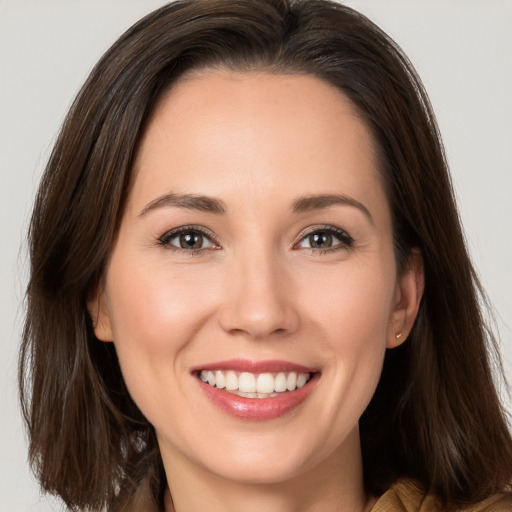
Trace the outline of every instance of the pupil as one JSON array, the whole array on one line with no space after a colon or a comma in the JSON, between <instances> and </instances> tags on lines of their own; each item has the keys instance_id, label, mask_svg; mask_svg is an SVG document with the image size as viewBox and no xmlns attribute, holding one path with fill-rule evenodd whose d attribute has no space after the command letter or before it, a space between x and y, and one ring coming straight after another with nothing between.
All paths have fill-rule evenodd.
<instances>
[{"instance_id":1,"label":"pupil","mask_svg":"<svg viewBox=\"0 0 512 512\"><path fill-rule=\"evenodd\" d=\"M310 246L313 248L330 248L332 245L332 235L327 233L323 232L321 233L315 233L309 236Z\"/></svg>"},{"instance_id":2,"label":"pupil","mask_svg":"<svg viewBox=\"0 0 512 512\"><path fill-rule=\"evenodd\" d=\"M184 234L181 234L179 239L181 248L190 249L200 249L202 246L203 238L201 234L195 233L188 233Z\"/></svg>"}]
</instances>

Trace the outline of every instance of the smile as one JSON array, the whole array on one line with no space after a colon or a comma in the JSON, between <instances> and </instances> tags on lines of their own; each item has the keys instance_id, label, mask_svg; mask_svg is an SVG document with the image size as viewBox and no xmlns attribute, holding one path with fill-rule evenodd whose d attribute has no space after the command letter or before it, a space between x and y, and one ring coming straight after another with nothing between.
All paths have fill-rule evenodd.
<instances>
[{"instance_id":1,"label":"smile","mask_svg":"<svg viewBox=\"0 0 512 512\"><path fill-rule=\"evenodd\" d=\"M203 370L199 372L199 378L210 386L218 388L239 396L247 398L255 398L259 399L276 397L283 393L294 391L303 387L311 379L311 373L286 372L272 373L258 373L215 370Z\"/></svg>"},{"instance_id":2,"label":"smile","mask_svg":"<svg viewBox=\"0 0 512 512\"><path fill-rule=\"evenodd\" d=\"M272 420L286 415L292 411L300 408L312 393L320 379L321 374L317 369L283 361L250 361L243 358L209 364L193 369L192 373L207 400L220 410L237 419L244 420Z\"/></svg>"}]
</instances>

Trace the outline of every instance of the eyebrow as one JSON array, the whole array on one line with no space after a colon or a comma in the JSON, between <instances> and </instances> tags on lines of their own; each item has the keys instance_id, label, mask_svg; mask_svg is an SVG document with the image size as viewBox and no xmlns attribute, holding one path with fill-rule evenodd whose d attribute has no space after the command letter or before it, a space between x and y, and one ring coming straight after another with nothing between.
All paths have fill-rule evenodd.
<instances>
[{"instance_id":1,"label":"eyebrow","mask_svg":"<svg viewBox=\"0 0 512 512\"><path fill-rule=\"evenodd\" d=\"M176 207L183 208L211 213L219 215L226 213L227 208L224 202L218 199L207 196L191 194L183 194L167 193L155 199L146 205L140 213L139 216L145 216L150 212L160 208L169 207Z\"/></svg>"},{"instance_id":2,"label":"eyebrow","mask_svg":"<svg viewBox=\"0 0 512 512\"><path fill-rule=\"evenodd\" d=\"M297 199L293 204L292 209L294 213L300 213L323 209L338 205L355 207L364 213L371 223L375 222L369 210L360 202L350 197L340 194L323 194L321 195L313 195Z\"/></svg>"},{"instance_id":3,"label":"eyebrow","mask_svg":"<svg viewBox=\"0 0 512 512\"><path fill-rule=\"evenodd\" d=\"M143 217L152 211L160 208L169 207L175 207L201 211L221 215L226 214L227 206L222 200L208 196L192 194L185 194L167 193L153 200L145 206L138 216ZM373 224L374 220L369 211L363 204L356 200L347 196L339 194L323 194L321 195L315 195L299 198L292 205L292 211L295 213L301 213L328 208L332 206L338 205L355 207L364 213Z\"/></svg>"}]
</instances>

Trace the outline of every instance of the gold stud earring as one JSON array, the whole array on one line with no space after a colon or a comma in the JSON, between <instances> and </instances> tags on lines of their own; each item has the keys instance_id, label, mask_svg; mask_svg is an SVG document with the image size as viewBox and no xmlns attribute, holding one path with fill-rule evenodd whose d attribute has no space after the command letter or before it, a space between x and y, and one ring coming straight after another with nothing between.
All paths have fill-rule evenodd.
<instances>
[{"instance_id":1,"label":"gold stud earring","mask_svg":"<svg viewBox=\"0 0 512 512\"><path fill-rule=\"evenodd\" d=\"M400 339L402 337L402 333L399 333L395 335L396 339Z\"/></svg>"}]
</instances>

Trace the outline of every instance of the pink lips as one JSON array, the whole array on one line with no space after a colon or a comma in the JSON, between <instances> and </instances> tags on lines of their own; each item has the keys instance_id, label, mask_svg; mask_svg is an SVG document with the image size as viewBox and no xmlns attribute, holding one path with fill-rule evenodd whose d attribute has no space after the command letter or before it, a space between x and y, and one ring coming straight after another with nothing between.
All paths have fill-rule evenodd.
<instances>
[{"instance_id":1,"label":"pink lips","mask_svg":"<svg viewBox=\"0 0 512 512\"><path fill-rule=\"evenodd\" d=\"M229 360L221 361L194 368L192 372L203 370L230 370L244 372L259 373L263 373L267 372L271 373L284 372L313 373L317 371L316 369L307 367L286 361L273 360L267 361L253 361L245 359L233 359Z\"/></svg>"},{"instance_id":2,"label":"pink lips","mask_svg":"<svg viewBox=\"0 0 512 512\"><path fill-rule=\"evenodd\" d=\"M268 420L280 417L293 410L305 401L313 390L320 376L317 370L285 361L251 361L243 359L232 359L234 360L221 361L196 368L191 371L196 374L201 370L231 370L239 372L264 373L292 372L313 374L311 378L305 386L290 392L285 392L275 397L263 398L245 398L209 385L198 378L196 379L201 389L209 400L227 414L239 419L252 420Z\"/></svg>"}]
</instances>

